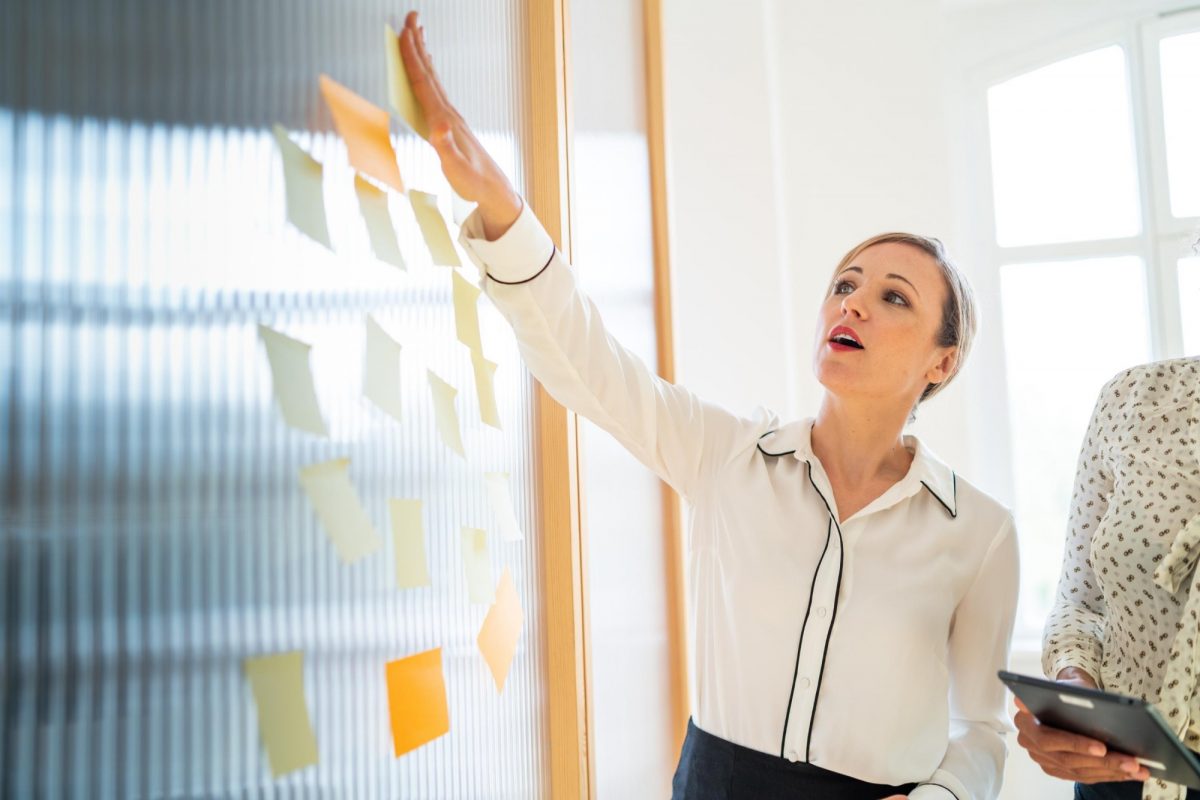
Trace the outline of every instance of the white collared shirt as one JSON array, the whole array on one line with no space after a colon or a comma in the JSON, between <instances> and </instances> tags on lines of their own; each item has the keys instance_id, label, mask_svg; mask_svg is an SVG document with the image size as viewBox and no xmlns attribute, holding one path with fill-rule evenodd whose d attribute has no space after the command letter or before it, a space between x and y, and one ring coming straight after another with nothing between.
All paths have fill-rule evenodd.
<instances>
[{"instance_id":1,"label":"white collared shirt","mask_svg":"<svg viewBox=\"0 0 1200 800\"><path fill-rule=\"evenodd\" d=\"M489 243L475 214L465 222L460 241L485 275L484 289L513 326L527 367L557 401L605 429L684 497L692 508L687 546L690 575L689 621L694 649L694 720L701 729L743 746L881 784L922 783L909 797L982 800L996 797L1001 781L1007 725L1004 689L995 674L1006 665L1017 594L1018 554L1014 526L1008 510L954 474L912 437L905 437L914 458L907 476L841 524L829 482L810 445L811 419L784 425L767 412L740 418L658 377L605 331L598 312L528 206L506 234Z\"/></svg>"}]
</instances>

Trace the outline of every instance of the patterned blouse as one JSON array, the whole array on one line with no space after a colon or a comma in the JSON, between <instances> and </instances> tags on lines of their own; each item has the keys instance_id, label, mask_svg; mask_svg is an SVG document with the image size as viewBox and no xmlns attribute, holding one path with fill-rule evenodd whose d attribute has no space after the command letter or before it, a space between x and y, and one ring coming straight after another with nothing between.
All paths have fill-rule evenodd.
<instances>
[{"instance_id":1,"label":"patterned blouse","mask_svg":"<svg viewBox=\"0 0 1200 800\"><path fill-rule=\"evenodd\" d=\"M1200 358L1187 358L1137 366L1115 376L1100 393L1080 454L1057 600L1045 628L1042 669L1053 679L1064 667L1080 667L1095 678L1102 688L1155 703L1190 748L1200 751L1200 663L1195 644L1200 638L1200 579L1195 568L1200 555ZM1144 798L1182 798L1185 789L1154 779L1146 782Z\"/></svg>"}]
</instances>

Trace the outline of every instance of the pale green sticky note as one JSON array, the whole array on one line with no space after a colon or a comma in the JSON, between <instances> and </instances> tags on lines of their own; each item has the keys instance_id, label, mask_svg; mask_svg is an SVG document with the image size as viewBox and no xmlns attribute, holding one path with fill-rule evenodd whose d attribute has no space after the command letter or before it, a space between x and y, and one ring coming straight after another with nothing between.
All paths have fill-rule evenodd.
<instances>
[{"instance_id":1,"label":"pale green sticky note","mask_svg":"<svg viewBox=\"0 0 1200 800\"><path fill-rule=\"evenodd\" d=\"M401 421L401 404L400 365L401 345L392 338L369 314L366 318L366 330L363 381L363 395L383 411L398 421Z\"/></svg>"},{"instance_id":2,"label":"pale green sticky note","mask_svg":"<svg viewBox=\"0 0 1200 800\"><path fill-rule=\"evenodd\" d=\"M452 273L452 296L455 315L456 332L458 340L464 344L473 352L478 353L482 352L477 303L481 290L462 277L455 269Z\"/></svg>"},{"instance_id":3,"label":"pale green sticky note","mask_svg":"<svg viewBox=\"0 0 1200 800\"><path fill-rule=\"evenodd\" d=\"M347 563L353 563L379 548L383 542L362 506L360 499L349 479L349 458L340 458L303 467L300 471L300 483L310 500L327 535L341 559Z\"/></svg>"},{"instance_id":4,"label":"pale green sticky note","mask_svg":"<svg viewBox=\"0 0 1200 800\"><path fill-rule=\"evenodd\" d=\"M439 209L436 195L410 189L408 195L425 242L436 265L455 267L462 266L444 217Z\"/></svg>"},{"instance_id":5,"label":"pale green sticky note","mask_svg":"<svg viewBox=\"0 0 1200 800\"><path fill-rule=\"evenodd\" d=\"M243 667L256 704L260 737L267 754L272 776L278 777L318 762L318 752L316 739L308 713L303 678L303 652L295 651L244 659Z\"/></svg>"},{"instance_id":6,"label":"pale green sticky note","mask_svg":"<svg viewBox=\"0 0 1200 800\"><path fill-rule=\"evenodd\" d=\"M509 482L509 474L504 472L489 472L484 474L485 482L489 503L504 539L508 541L521 541L524 537L517 520L511 497Z\"/></svg>"},{"instance_id":7,"label":"pale green sticky note","mask_svg":"<svg viewBox=\"0 0 1200 800\"><path fill-rule=\"evenodd\" d=\"M430 370L428 374L434 405L436 422L441 437L445 445L462 457L466 457L465 450L462 440L458 417L454 402L457 395L457 390Z\"/></svg>"},{"instance_id":8,"label":"pale green sticky note","mask_svg":"<svg viewBox=\"0 0 1200 800\"><path fill-rule=\"evenodd\" d=\"M313 240L332 250L326 219L323 191L323 167L289 137L286 131L277 124L273 131L283 162L285 185L287 219L299 230Z\"/></svg>"},{"instance_id":9,"label":"pale green sticky note","mask_svg":"<svg viewBox=\"0 0 1200 800\"><path fill-rule=\"evenodd\" d=\"M388 207L387 193L356 174L354 182L360 210L366 225L369 239L373 252L378 259L406 271L406 264L401 253Z\"/></svg>"},{"instance_id":10,"label":"pale green sticky note","mask_svg":"<svg viewBox=\"0 0 1200 800\"><path fill-rule=\"evenodd\" d=\"M411 129L424 139L428 140L430 134L423 110L416 98L403 63L398 36L390 25L385 25L385 48L389 98L393 107Z\"/></svg>"},{"instance_id":11,"label":"pale green sticky note","mask_svg":"<svg viewBox=\"0 0 1200 800\"><path fill-rule=\"evenodd\" d=\"M461 532L464 563L468 585L470 603L492 604L494 598L494 588L490 558L487 550L486 532L481 529L463 527Z\"/></svg>"},{"instance_id":12,"label":"pale green sticky note","mask_svg":"<svg viewBox=\"0 0 1200 800\"><path fill-rule=\"evenodd\" d=\"M431 585L425 546L425 534L422 516L422 504L420 500L412 499L389 499L391 521L395 551L395 572L398 586L402 588L417 588Z\"/></svg>"},{"instance_id":13,"label":"pale green sticky note","mask_svg":"<svg viewBox=\"0 0 1200 800\"><path fill-rule=\"evenodd\" d=\"M497 368L497 364L489 361L477 352L473 351L471 355L481 419L484 423L497 429L502 429L497 404L494 385L494 378Z\"/></svg>"},{"instance_id":14,"label":"pale green sticky note","mask_svg":"<svg viewBox=\"0 0 1200 800\"><path fill-rule=\"evenodd\" d=\"M311 346L261 324L257 327L259 335L265 345L273 378L274 395L284 420L294 428L320 436L329 437L328 429L319 406L309 359Z\"/></svg>"}]
</instances>

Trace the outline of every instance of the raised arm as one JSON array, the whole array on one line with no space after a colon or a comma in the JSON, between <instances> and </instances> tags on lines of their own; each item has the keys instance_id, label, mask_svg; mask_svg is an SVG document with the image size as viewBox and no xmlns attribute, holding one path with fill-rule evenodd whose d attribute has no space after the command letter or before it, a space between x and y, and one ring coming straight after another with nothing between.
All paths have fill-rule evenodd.
<instances>
[{"instance_id":1,"label":"raised arm","mask_svg":"<svg viewBox=\"0 0 1200 800\"><path fill-rule=\"evenodd\" d=\"M772 419L766 412L753 419L739 418L656 375L635 355L607 333L597 308L581 291L570 268L536 218L448 100L434 72L416 17L412 12L401 35L401 51L417 99L421 104L445 175L458 195L479 205L463 226L461 242L484 274L484 290L513 326L523 358L533 374L558 402L598 424L685 497L694 498L723 465L739 453L752 451L756 439L771 427Z\"/></svg>"}]
</instances>

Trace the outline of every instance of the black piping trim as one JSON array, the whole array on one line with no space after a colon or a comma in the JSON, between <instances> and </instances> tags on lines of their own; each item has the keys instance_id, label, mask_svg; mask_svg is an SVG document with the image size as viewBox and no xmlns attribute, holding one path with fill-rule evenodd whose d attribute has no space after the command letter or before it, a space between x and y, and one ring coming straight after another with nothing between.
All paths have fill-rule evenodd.
<instances>
[{"instance_id":1,"label":"black piping trim","mask_svg":"<svg viewBox=\"0 0 1200 800\"><path fill-rule=\"evenodd\" d=\"M958 796L951 788L939 783L933 782L924 782L917 785L920 786L934 786L945 789L948 792L957 800L960 800Z\"/></svg>"},{"instance_id":2,"label":"black piping trim","mask_svg":"<svg viewBox=\"0 0 1200 800\"><path fill-rule=\"evenodd\" d=\"M499 280L487 272L488 279L499 284L511 286L519 285L533 281L549 268L557 252L557 248L553 249L549 258L543 267L539 271L529 278L512 282Z\"/></svg>"},{"instance_id":3,"label":"black piping trim","mask_svg":"<svg viewBox=\"0 0 1200 800\"><path fill-rule=\"evenodd\" d=\"M796 450L794 449L789 451L778 453L772 453L767 451L762 448L761 444L755 444L758 450L765 455L773 457L778 457L795 454ZM774 429L763 434L759 438L759 442L763 438L777 432Z\"/></svg>"},{"instance_id":4,"label":"black piping trim","mask_svg":"<svg viewBox=\"0 0 1200 800\"><path fill-rule=\"evenodd\" d=\"M827 551L831 539L832 523L827 528L827 539L816 569L814 571L808 604L802 625L798 643L791 687L788 698L788 703L781 742L780 758L785 758L784 752L786 748L787 732L798 673L798 667L807 624L811 612L813 596L815 585L821 564ZM807 752L805 756L807 760Z\"/></svg>"},{"instance_id":5,"label":"black piping trim","mask_svg":"<svg viewBox=\"0 0 1200 800\"><path fill-rule=\"evenodd\" d=\"M827 635L826 635L818 677L814 692L814 697L805 750L805 760L808 762L815 719L823 677L824 668L827 657L828 647L836 620L842 577L844 570L844 541L840 526L827 500L816 485L812 478L811 463L807 462L809 482L825 504L833 527L837 531L839 540L839 566L833 606Z\"/></svg>"},{"instance_id":6,"label":"black piping trim","mask_svg":"<svg viewBox=\"0 0 1200 800\"><path fill-rule=\"evenodd\" d=\"M944 502L940 496L924 481L920 482L929 492L945 509L953 518L957 519L957 478L956 473L952 472L952 487L954 507L952 508Z\"/></svg>"}]
</instances>

